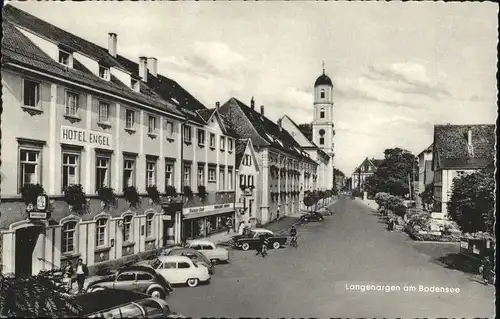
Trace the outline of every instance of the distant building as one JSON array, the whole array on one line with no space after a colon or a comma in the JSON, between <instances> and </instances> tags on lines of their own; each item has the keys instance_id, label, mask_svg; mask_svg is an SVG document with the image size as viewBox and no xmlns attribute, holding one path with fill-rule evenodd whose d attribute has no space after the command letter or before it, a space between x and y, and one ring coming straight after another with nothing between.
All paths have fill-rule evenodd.
<instances>
[{"instance_id":1,"label":"distant building","mask_svg":"<svg viewBox=\"0 0 500 319\"><path fill-rule=\"evenodd\" d=\"M363 191L365 182L367 177L374 174L378 166L382 163L383 159L373 159L375 158L369 159L367 156L360 165L356 168L351 176L351 190L359 190Z\"/></svg>"},{"instance_id":2,"label":"distant building","mask_svg":"<svg viewBox=\"0 0 500 319\"><path fill-rule=\"evenodd\" d=\"M415 196L417 207L422 208L422 204L421 199L418 195L424 193L425 187L433 182L432 160L433 150L433 144L432 144L417 155L419 163L418 182L416 189L416 198Z\"/></svg>"},{"instance_id":3,"label":"distant building","mask_svg":"<svg viewBox=\"0 0 500 319\"><path fill-rule=\"evenodd\" d=\"M470 173L482 168L487 168L491 166L495 158L495 125L436 125L434 128L434 136L432 160L432 168L434 175L434 198L436 202L434 209L435 212L442 213L445 217L447 213L447 204L450 199L453 180L455 177Z\"/></svg>"}]
</instances>

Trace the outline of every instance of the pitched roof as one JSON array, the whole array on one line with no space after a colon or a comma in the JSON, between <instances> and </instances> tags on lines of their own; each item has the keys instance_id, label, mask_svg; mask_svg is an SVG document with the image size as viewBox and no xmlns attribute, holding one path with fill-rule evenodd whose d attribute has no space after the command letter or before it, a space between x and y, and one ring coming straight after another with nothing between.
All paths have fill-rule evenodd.
<instances>
[{"instance_id":1,"label":"pitched roof","mask_svg":"<svg viewBox=\"0 0 500 319\"><path fill-rule=\"evenodd\" d=\"M2 56L5 62L13 62L83 84L128 98L138 102L148 104L177 115L184 115L189 119L201 124L205 123L201 117L194 111L206 108L203 104L183 88L175 81L159 74L155 77L148 72L147 83L140 81L140 92L136 92L113 76L110 81L103 80L86 68L75 57L73 69L68 69L50 57L33 43L12 25L20 27L67 48L84 54L99 62L111 67L116 67L128 73L133 77L138 78L138 64L120 55L114 57L109 54L108 50L84 39L63 30L51 24L10 5L5 5L2 11L3 17L2 25L5 31L2 43Z\"/></svg>"},{"instance_id":2,"label":"pitched roof","mask_svg":"<svg viewBox=\"0 0 500 319\"><path fill-rule=\"evenodd\" d=\"M419 156L424 153L428 153L433 151L433 144L432 144L426 148L417 155Z\"/></svg>"},{"instance_id":3,"label":"pitched roof","mask_svg":"<svg viewBox=\"0 0 500 319\"><path fill-rule=\"evenodd\" d=\"M232 127L241 138L250 138L255 146L270 146L300 158L305 161L315 163L287 131L278 125L237 99L233 97L222 106L219 111L232 123Z\"/></svg>"},{"instance_id":4,"label":"pitched roof","mask_svg":"<svg viewBox=\"0 0 500 319\"><path fill-rule=\"evenodd\" d=\"M366 163L370 165L375 169L379 167L377 166L380 166L384 160L385 159L377 159L371 158L373 159L365 158L361 163L360 165L355 168L354 173L359 173L360 168Z\"/></svg>"},{"instance_id":5,"label":"pitched roof","mask_svg":"<svg viewBox=\"0 0 500 319\"><path fill-rule=\"evenodd\" d=\"M302 125L300 126L296 125L302 133L309 141L312 141L312 126L310 123L309 126L307 129L303 126Z\"/></svg>"},{"instance_id":6,"label":"pitched roof","mask_svg":"<svg viewBox=\"0 0 500 319\"><path fill-rule=\"evenodd\" d=\"M247 139L237 139L235 145L236 161L235 163L236 167L239 167L244 154L248 145L249 140Z\"/></svg>"},{"instance_id":7,"label":"pitched roof","mask_svg":"<svg viewBox=\"0 0 500 319\"><path fill-rule=\"evenodd\" d=\"M296 124L289 116L285 115L282 117L287 117L294 126L306 137L309 142L314 146L311 147L315 149L324 157L330 157L330 156L315 144L312 140L312 136L310 133L309 136L305 134L299 125ZM282 119L278 120L281 121L281 120Z\"/></svg>"},{"instance_id":8,"label":"pitched roof","mask_svg":"<svg viewBox=\"0 0 500 319\"><path fill-rule=\"evenodd\" d=\"M205 122L208 122L210 118L213 114L215 111L215 109L201 109L196 111Z\"/></svg>"},{"instance_id":9,"label":"pitched roof","mask_svg":"<svg viewBox=\"0 0 500 319\"><path fill-rule=\"evenodd\" d=\"M434 144L433 167L438 169L441 168L480 168L485 167L493 161L495 157L495 125L434 125ZM470 128L471 135L472 152L469 152L468 141L468 132Z\"/></svg>"}]
</instances>

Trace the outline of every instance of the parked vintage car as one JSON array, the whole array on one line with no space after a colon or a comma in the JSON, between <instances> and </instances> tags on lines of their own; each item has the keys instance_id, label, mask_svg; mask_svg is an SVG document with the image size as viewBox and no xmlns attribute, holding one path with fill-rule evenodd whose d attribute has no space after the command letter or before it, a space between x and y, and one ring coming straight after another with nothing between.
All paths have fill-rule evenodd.
<instances>
[{"instance_id":1,"label":"parked vintage car","mask_svg":"<svg viewBox=\"0 0 500 319\"><path fill-rule=\"evenodd\" d=\"M227 249L223 247L220 247L211 242L207 240L192 240L187 243L187 247L194 249L200 252L208 258L211 262L215 264L219 262L229 262L229 253Z\"/></svg>"},{"instance_id":2,"label":"parked vintage car","mask_svg":"<svg viewBox=\"0 0 500 319\"><path fill-rule=\"evenodd\" d=\"M323 215L321 213L317 212L308 212L300 217L300 220L304 222L315 221L323 221L324 219Z\"/></svg>"},{"instance_id":3,"label":"parked vintage car","mask_svg":"<svg viewBox=\"0 0 500 319\"><path fill-rule=\"evenodd\" d=\"M189 258L194 262L199 265L203 265L209 269L209 274L213 275L215 270L215 268L213 262L208 259L204 254L194 249L190 248L175 248L170 250L167 254L167 256L185 256Z\"/></svg>"},{"instance_id":4,"label":"parked vintage car","mask_svg":"<svg viewBox=\"0 0 500 319\"><path fill-rule=\"evenodd\" d=\"M92 282L87 286L87 292L93 292L109 288L126 290L143 293L159 298L164 298L172 293L173 289L168 281L149 267L133 265L121 268L116 273Z\"/></svg>"},{"instance_id":5,"label":"parked vintage car","mask_svg":"<svg viewBox=\"0 0 500 319\"><path fill-rule=\"evenodd\" d=\"M322 215L332 215L332 213L328 208L324 207L320 208L316 211Z\"/></svg>"},{"instance_id":6,"label":"parked vintage car","mask_svg":"<svg viewBox=\"0 0 500 319\"><path fill-rule=\"evenodd\" d=\"M179 314L172 312L167 302L161 299L153 297L140 293L125 290L115 289L102 289L102 290L75 296L74 301L80 310L77 317L86 318L167 318L171 319L178 318L188 318Z\"/></svg>"},{"instance_id":7,"label":"parked vintage car","mask_svg":"<svg viewBox=\"0 0 500 319\"><path fill-rule=\"evenodd\" d=\"M287 243L288 236L284 236L276 235L270 230L262 228L256 228L251 230L247 234L241 235L233 236L233 246L239 248L245 251L257 248L260 242L260 235L268 236L269 240L269 248L271 247L275 249L278 249Z\"/></svg>"},{"instance_id":8,"label":"parked vintage car","mask_svg":"<svg viewBox=\"0 0 500 319\"><path fill-rule=\"evenodd\" d=\"M208 268L202 265L198 265L188 257L184 256L159 256L151 267L159 274L165 278L169 282L173 284L186 284L190 287L195 287L201 282L209 282L211 277Z\"/></svg>"}]
</instances>

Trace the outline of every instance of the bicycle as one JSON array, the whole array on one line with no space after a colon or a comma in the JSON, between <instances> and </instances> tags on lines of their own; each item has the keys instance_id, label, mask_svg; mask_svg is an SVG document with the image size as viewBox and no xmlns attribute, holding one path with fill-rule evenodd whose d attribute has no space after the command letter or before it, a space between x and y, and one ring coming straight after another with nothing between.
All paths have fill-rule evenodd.
<instances>
[{"instance_id":1,"label":"bicycle","mask_svg":"<svg viewBox=\"0 0 500 319\"><path fill-rule=\"evenodd\" d=\"M292 247L296 248L298 247L297 236L291 236L290 245Z\"/></svg>"}]
</instances>

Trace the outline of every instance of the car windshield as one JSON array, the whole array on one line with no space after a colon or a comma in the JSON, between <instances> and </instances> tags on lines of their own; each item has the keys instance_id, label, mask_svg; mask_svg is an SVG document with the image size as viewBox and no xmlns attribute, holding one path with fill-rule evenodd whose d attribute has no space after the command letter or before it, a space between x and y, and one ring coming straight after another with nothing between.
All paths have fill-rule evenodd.
<instances>
[{"instance_id":1,"label":"car windshield","mask_svg":"<svg viewBox=\"0 0 500 319\"><path fill-rule=\"evenodd\" d=\"M159 269L158 268L162 263L159 259L155 259L151 264L151 267L155 269Z\"/></svg>"}]
</instances>

